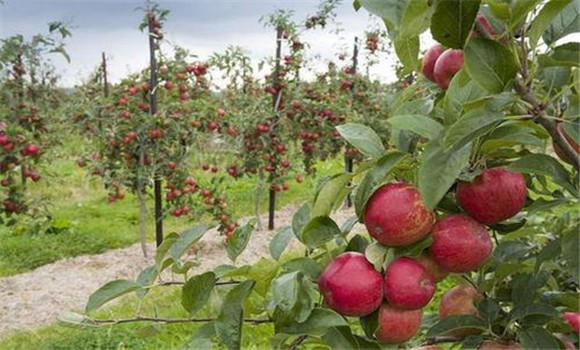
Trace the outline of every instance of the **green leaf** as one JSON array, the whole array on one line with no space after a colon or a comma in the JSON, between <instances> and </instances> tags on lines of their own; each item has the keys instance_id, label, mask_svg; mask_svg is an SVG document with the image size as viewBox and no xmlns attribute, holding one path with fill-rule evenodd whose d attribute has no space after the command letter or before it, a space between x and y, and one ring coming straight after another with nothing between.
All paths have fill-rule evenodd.
<instances>
[{"instance_id":1,"label":"green leaf","mask_svg":"<svg viewBox=\"0 0 580 350\"><path fill-rule=\"evenodd\" d=\"M270 242L269 247L269 251L272 257L276 260L278 260L285 249L291 240L293 236L293 231L291 227L286 227L279 229L277 233Z\"/></svg>"},{"instance_id":2,"label":"green leaf","mask_svg":"<svg viewBox=\"0 0 580 350\"><path fill-rule=\"evenodd\" d=\"M565 188L573 194L577 196L577 192L574 186L570 181L570 176L569 174L562 164L552 157L544 154L531 154L521 158L514 163L510 164L508 168L512 171L538 175L549 176L557 183Z\"/></svg>"},{"instance_id":3,"label":"green leaf","mask_svg":"<svg viewBox=\"0 0 580 350\"><path fill-rule=\"evenodd\" d=\"M178 261L185 252L202 237L204 233L208 230L207 226L202 224L190 229L183 232L172 245L169 250L170 255L174 261Z\"/></svg>"},{"instance_id":4,"label":"green leaf","mask_svg":"<svg viewBox=\"0 0 580 350\"><path fill-rule=\"evenodd\" d=\"M550 55L540 55L538 58L540 65L544 67L555 66L559 66L578 67L580 64L580 43L576 42L571 42L555 47Z\"/></svg>"},{"instance_id":5,"label":"green leaf","mask_svg":"<svg viewBox=\"0 0 580 350\"><path fill-rule=\"evenodd\" d=\"M378 328L378 320L379 308L372 313L359 319L362 328L365 334L368 338L374 338L374 336Z\"/></svg>"},{"instance_id":6,"label":"green leaf","mask_svg":"<svg viewBox=\"0 0 580 350\"><path fill-rule=\"evenodd\" d=\"M141 271L136 280L136 283L143 287L151 285L155 280L158 275L157 270L157 265L153 265L148 267ZM148 293L149 289L145 288L137 291L136 293L139 298L143 297Z\"/></svg>"},{"instance_id":7,"label":"green leaf","mask_svg":"<svg viewBox=\"0 0 580 350\"><path fill-rule=\"evenodd\" d=\"M419 189L426 205L430 210L434 209L454 183L461 172L468 164L471 148L471 143L457 150L445 152L441 147L439 140L433 140L428 143L422 157L421 163L419 169Z\"/></svg>"},{"instance_id":8,"label":"green leaf","mask_svg":"<svg viewBox=\"0 0 580 350\"><path fill-rule=\"evenodd\" d=\"M545 43L549 45L569 34L577 32L580 27L580 1L573 1L565 7L564 7L552 21L543 34L542 37Z\"/></svg>"},{"instance_id":9,"label":"green leaf","mask_svg":"<svg viewBox=\"0 0 580 350\"><path fill-rule=\"evenodd\" d=\"M416 37L423 33L429 26L435 7L429 5L428 1L418 0L409 0L401 21L400 29L397 34L399 40L406 38Z\"/></svg>"},{"instance_id":10,"label":"green leaf","mask_svg":"<svg viewBox=\"0 0 580 350\"><path fill-rule=\"evenodd\" d=\"M473 80L474 80L482 87L488 91L494 93L502 92L506 87L515 77L518 70L518 65L513 54L509 50L501 44L492 40L481 38L475 38L469 41L464 51L465 68Z\"/></svg>"},{"instance_id":11,"label":"green leaf","mask_svg":"<svg viewBox=\"0 0 580 350\"><path fill-rule=\"evenodd\" d=\"M252 219L245 225L236 228L232 235L227 242L226 249L229 257L233 262L241 254L247 245L250 239L252 233L255 227L254 227L256 220Z\"/></svg>"},{"instance_id":12,"label":"green leaf","mask_svg":"<svg viewBox=\"0 0 580 350\"><path fill-rule=\"evenodd\" d=\"M270 259L260 258L260 260L256 263L251 266L248 272L248 277L256 282L254 289L260 296L265 297L270 287L270 283L276 276L278 272L280 266L277 262Z\"/></svg>"},{"instance_id":13,"label":"green leaf","mask_svg":"<svg viewBox=\"0 0 580 350\"><path fill-rule=\"evenodd\" d=\"M573 279L578 283L580 276L580 259L578 249L580 246L580 236L578 233L578 227L573 228L575 229L570 230L563 235L562 240L562 257L566 263L565 267Z\"/></svg>"},{"instance_id":14,"label":"green leaf","mask_svg":"<svg viewBox=\"0 0 580 350\"><path fill-rule=\"evenodd\" d=\"M537 258L536 256L535 270L538 271L544 262L555 259L561 255L561 239L556 239L548 242L542 249L538 254Z\"/></svg>"},{"instance_id":15,"label":"green leaf","mask_svg":"<svg viewBox=\"0 0 580 350\"><path fill-rule=\"evenodd\" d=\"M408 157L408 154L398 151L393 151L380 158L375 166L369 170L365 177L358 187L354 198L355 212L361 223L363 221L364 212L368 201L374 192L382 183L387 175L403 160Z\"/></svg>"},{"instance_id":16,"label":"green leaf","mask_svg":"<svg viewBox=\"0 0 580 350\"><path fill-rule=\"evenodd\" d=\"M212 322L208 322L199 328L191 338L189 343L186 346L184 350L190 350L211 349L213 345L212 340L216 335L215 324Z\"/></svg>"},{"instance_id":17,"label":"green leaf","mask_svg":"<svg viewBox=\"0 0 580 350\"><path fill-rule=\"evenodd\" d=\"M171 247L177 240L180 237L175 233L171 233L171 234L165 237L162 243L157 249L155 255L155 261L158 268L158 271L160 271L162 266L163 266L164 259L167 253Z\"/></svg>"},{"instance_id":18,"label":"green leaf","mask_svg":"<svg viewBox=\"0 0 580 350\"><path fill-rule=\"evenodd\" d=\"M554 306L559 307L564 307L569 310L573 312L578 312L580 308L578 301L580 298L580 293L574 292L557 292L549 291L551 292L546 292L541 296L542 301L546 302Z\"/></svg>"},{"instance_id":19,"label":"green leaf","mask_svg":"<svg viewBox=\"0 0 580 350\"><path fill-rule=\"evenodd\" d=\"M480 0L439 0L436 4L435 11L431 19L431 33L434 40L447 47L456 48L460 49L464 47L466 41L470 34L472 27L480 6Z\"/></svg>"},{"instance_id":20,"label":"green leaf","mask_svg":"<svg viewBox=\"0 0 580 350\"><path fill-rule=\"evenodd\" d=\"M573 0L552 0L546 4L535 18L533 19L527 32L528 36L530 40L530 47L535 47L539 39L554 19L560 12L565 7Z\"/></svg>"},{"instance_id":21,"label":"green leaf","mask_svg":"<svg viewBox=\"0 0 580 350\"><path fill-rule=\"evenodd\" d=\"M366 248L369 244L369 240L363 236L359 234L357 234L351 238L346 248L345 247L345 251L352 251L361 253L365 253L364 252Z\"/></svg>"},{"instance_id":22,"label":"green leaf","mask_svg":"<svg viewBox=\"0 0 580 350\"><path fill-rule=\"evenodd\" d=\"M536 5L541 1L539 0L514 0L511 5L512 9L511 10L512 14L510 20L508 24L508 30L512 31L519 26L524 19L525 19L529 12L533 10Z\"/></svg>"},{"instance_id":23,"label":"green leaf","mask_svg":"<svg viewBox=\"0 0 580 350\"><path fill-rule=\"evenodd\" d=\"M547 304L537 303L532 303L534 304L518 305L512 310L509 315L512 320L522 320L527 317L534 316L539 316L558 317L559 313L553 306Z\"/></svg>"},{"instance_id":24,"label":"green leaf","mask_svg":"<svg viewBox=\"0 0 580 350\"><path fill-rule=\"evenodd\" d=\"M304 334L314 336L316 337L321 336L332 327L347 326L348 324L344 318L332 310L323 308L314 308L308 318L303 323L293 323L280 325L276 325L276 333L280 332L288 334Z\"/></svg>"},{"instance_id":25,"label":"green leaf","mask_svg":"<svg viewBox=\"0 0 580 350\"><path fill-rule=\"evenodd\" d=\"M449 316L441 320L431 327L428 331L426 337L432 337L440 335L445 335L455 331L468 328L471 329L475 328L476 329L486 330L487 328L486 322L481 318L477 316L469 315L452 315L454 316Z\"/></svg>"},{"instance_id":26,"label":"green leaf","mask_svg":"<svg viewBox=\"0 0 580 350\"><path fill-rule=\"evenodd\" d=\"M521 329L517 330L518 337L520 342L524 349L528 350L555 349L560 349L560 344L557 338L556 338L543 327L536 326L525 329Z\"/></svg>"},{"instance_id":27,"label":"green leaf","mask_svg":"<svg viewBox=\"0 0 580 350\"><path fill-rule=\"evenodd\" d=\"M432 236L428 235L427 237L419 241L409 245L401 247L395 249L396 256L408 256L413 257L418 256L427 248L432 244L433 240Z\"/></svg>"},{"instance_id":28,"label":"green leaf","mask_svg":"<svg viewBox=\"0 0 580 350\"><path fill-rule=\"evenodd\" d=\"M360 347L357 340L352 333L350 327L346 326L339 327L334 327L330 328L322 338L330 347L332 349L359 349Z\"/></svg>"},{"instance_id":29,"label":"green leaf","mask_svg":"<svg viewBox=\"0 0 580 350\"><path fill-rule=\"evenodd\" d=\"M444 145L446 150L456 149L462 147L488 132L498 125L504 115L501 112L486 107L473 109L468 112L448 128L443 140Z\"/></svg>"},{"instance_id":30,"label":"green leaf","mask_svg":"<svg viewBox=\"0 0 580 350\"><path fill-rule=\"evenodd\" d=\"M570 67L551 66L553 67L546 67L539 70L539 75L541 79L546 91L551 91L555 89L560 89L568 85L571 73Z\"/></svg>"},{"instance_id":31,"label":"green leaf","mask_svg":"<svg viewBox=\"0 0 580 350\"><path fill-rule=\"evenodd\" d=\"M311 217L325 216L330 215L337 201L340 197L340 193L347 187L347 185L354 175L351 173L345 173L333 177L333 178L324 184L324 185L316 196L310 214Z\"/></svg>"},{"instance_id":32,"label":"green leaf","mask_svg":"<svg viewBox=\"0 0 580 350\"><path fill-rule=\"evenodd\" d=\"M478 100L486 96L487 92L473 81L465 69L461 69L452 79L444 98L445 100L445 104L443 112L443 117L446 125L452 125L463 114L464 106L473 101Z\"/></svg>"},{"instance_id":33,"label":"green leaf","mask_svg":"<svg viewBox=\"0 0 580 350\"><path fill-rule=\"evenodd\" d=\"M251 280L246 280L229 291L224 300L221 311L215 322L215 327L216 333L221 342L229 349L240 349L241 347L242 328L243 318L243 304L250 294L254 286L255 282Z\"/></svg>"},{"instance_id":34,"label":"green leaf","mask_svg":"<svg viewBox=\"0 0 580 350\"><path fill-rule=\"evenodd\" d=\"M304 203L293 216L292 221L292 227L294 235L299 239L301 238L301 234L304 227L310 220L310 207L308 203Z\"/></svg>"},{"instance_id":35,"label":"green leaf","mask_svg":"<svg viewBox=\"0 0 580 350\"><path fill-rule=\"evenodd\" d=\"M379 158L385 153L385 149L379 136L369 127L364 125L348 123L336 127L336 128L343 138L365 155L372 158Z\"/></svg>"},{"instance_id":36,"label":"green leaf","mask_svg":"<svg viewBox=\"0 0 580 350\"><path fill-rule=\"evenodd\" d=\"M304 257L293 259L287 262L283 266L286 272L290 272L295 271L299 271L307 275L314 281L318 280L318 278L322 272L324 268L320 263L312 259Z\"/></svg>"},{"instance_id":37,"label":"green leaf","mask_svg":"<svg viewBox=\"0 0 580 350\"><path fill-rule=\"evenodd\" d=\"M358 0L361 5L368 11L383 18L388 28L393 31L397 30L400 24L407 5L408 0Z\"/></svg>"},{"instance_id":38,"label":"green leaf","mask_svg":"<svg viewBox=\"0 0 580 350\"><path fill-rule=\"evenodd\" d=\"M275 279L272 284L272 289L273 301L275 305L293 320L300 323L307 320L314 308L316 301L317 294L310 282L305 275L298 271L282 275Z\"/></svg>"},{"instance_id":39,"label":"green leaf","mask_svg":"<svg viewBox=\"0 0 580 350\"><path fill-rule=\"evenodd\" d=\"M208 300L217 280L216 275L212 272L207 272L200 275L194 276L187 280L182 289L181 303L185 310L191 314L194 314L200 310Z\"/></svg>"},{"instance_id":40,"label":"green leaf","mask_svg":"<svg viewBox=\"0 0 580 350\"><path fill-rule=\"evenodd\" d=\"M388 123L401 130L407 130L426 138L430 140L436 138L440 133L443 129L442 125L435 120L426 116L420 115L396 115L387 119Z\"/></svg>"},{"instance_id":41,"label":"green leaf","mask_svg":"<svg viewBox=\"0 0 580 350\"><path fill-rule=\"evenodd\" d=\"M361 7L361 5L359 1L358 0L354 0L353 3L353 7L355 11L358 11Z\"/></svg>"},{"instance_id":42,"label":"green leaf","mask_svg":"<svg viewBox=\"0 0 580 350\"><path fill-rule=\"evenodd\" d=\"M347 235L352 230L354 226L358 221L358 217L355 215L354 215L350 217L340 225L340 230L343 235Z\"/></svg>"},{"instance_id":43,"label":"green leaf","mask_svg":"<svg viewBox=\"0 0 580 350\"><path fill-rule=\"evenodd\" d=\"M142 288L140 285L132 281L126 280L116 280L107 283L101 287L90 296L85 309L85 312L88 313L99 308L106 303L114 299L131 292L139 290Z\"/></svg>"},{"instance_id":44,"label":"green leaf","mask_svg":"<svg viewBox=\"0 0 580 350\"><path fill-rule=\"evenodd\" d=\"M419 50L420 48L419 37L417 36L409 38L410 37L401 37L397 36L397 37L394 41L395 52L401 62L408 70L413 71L417 70L419 60L418 59Z\"/></svg>"},{"instance_id":45,"label":"green leaf","mask_svg":"<svg viewBox=\"0 0 580 350\"><path fill-rule=\"evenodd\" d=\"M301 241L310 248L316 248L335 238L342 233L336 223L329 217L325 216L314 217L303 229Z\"/></svg>"},{"instance_id":46,"label":"green leaf","mask_svg":"<svg viewBox=\"0 0 580 350\"><path fill-rule=\"evenodd\" d=\"M366 246L364 253L366 258L374 267L378 271L382 270L394 259L394 255L392 249L377 242L374 242Z\"/></svg>"}]
</instances>

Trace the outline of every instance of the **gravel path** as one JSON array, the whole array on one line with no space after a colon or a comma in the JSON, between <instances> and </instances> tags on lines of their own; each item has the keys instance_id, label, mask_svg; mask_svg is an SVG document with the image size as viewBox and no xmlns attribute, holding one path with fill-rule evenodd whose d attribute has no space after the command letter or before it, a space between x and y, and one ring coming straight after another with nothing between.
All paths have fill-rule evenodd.
<instances>
[{"instance_id":1,"label":"gravel path","mask_svg":"<svg viewBox=\"0 0 580 350\"><path fill-rule=\"evenodd\" d=\"M29 272L0 279L0 338L16 331L31 329L46 324L54 322L59 315L72 310L83 310L89 295L106 282L116 279L135 279L140 270L152 264L152 258L144 259L139 243L126 248L111 250L99 255L87 255L64 259ZM211 230L195 245L192 254L197 253L201 265L195 269L205 271L222 264L231 263L224 248L223 239L215 230ZM268 249L270 238L276 233L265 230L255 231L245 251L238 258L235 264L248 264L256 261L261 257L270 257ZM276 227L288 226L297 207L289 205L276 213ZM339 225L354 214L352 210L339 210L331 216ZM287 250L300 248L300 245L294 238ZM150 256L154 248L150 244L149 248ZM263 217L261 222L266 223L267 219ZM246 222L250 218L246 218L239 221Z\"/></svg>"}]
</instances>

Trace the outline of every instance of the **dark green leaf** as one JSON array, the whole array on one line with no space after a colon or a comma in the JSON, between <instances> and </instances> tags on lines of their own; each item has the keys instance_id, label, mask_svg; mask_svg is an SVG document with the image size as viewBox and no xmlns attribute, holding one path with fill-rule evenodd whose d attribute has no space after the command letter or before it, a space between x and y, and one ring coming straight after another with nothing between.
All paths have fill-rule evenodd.
<instances>
[{"instance_id":1,"label":"dark green leaf","mask_svg":"<svg viewBox=\"0 0 580 350\"><path fill-rule=\"evenodd\" d=\"M322 272L324 268L320 263L314 260L309 258L302 257L300 258L293 259L287 262L283 265L284 269L289 272L295 271L299 271L307 275L314 281L316 281Z\"/></svg>"},{"instance_id":2,"label":"dark green leaf","mask_svg":"<svg viewBox=\"0 0 580 350\"><path fill-rule=\"evenodd\" d=\"M293 229L290 227L285 227L278 230L277 234L273 237L269 245L269 250L272 257L276 260L278 260L285 249L291 240L293 236Z\"/></svg>"},{"instance_id":3,"label":"dark green leaf","mask_svg":"<svg viewBox=\"0 0 580 350\"><path fill-rule=\"evenodd\" d=\"M471 329L477 329L486 330L487 326L484 320L478 316L468 315L452 315L454 316L449 316L441 320L429 329L427 333L427 337L432 337L440 335L445 335L455 331L468 328Z\"/></svg>"},{"instance_id":4,"label":"dark green leaf","mask_svg":"<svg viewBox=\"0 0 580 350\"><path fill-rule=\"evenodd\" d=\"M335 312L329 309L319 308L314 308L307 320L301 323L293 323L281 325L276 325L276 332L280 332L288 334L305 334L315 336L321 336L332 327L347 326L348 324L344 318Z\"/></svg>"},{"instance_id":5,"label":"dark green leaf","mask_svg":"<svg viewBox=\"0 0 580 350\"><path fill-rule=\"evenodd\" d=\"M372 339L374 337L375 333L378 328L378 319L379 309L378 309L369 315L360 318L360 323L366 336Z\"/></svg>"},{"instance_id":6,"label":"dark green leaf","mask_svg":"<svg viewBox=\"0 0 580 350\"><path fill-rule=\"evenodd\" d=\"M579 305L578 300L580 300L580 294L576 292L555 292L551 291L549 292L545 292L542 296L542 301L546 302L554 306L559 307L564 307L569 310L573 312L578 312L580 308Z\"/></svg>"},{"instance_id":7,"label":"dark green leaf","mask_svg":"<svg viewBox=\"0 0 580 350\"><path fill-rule=\"evenodd\" d=\"M332 349L359 349L360 347L357 340L352 333L350 327L346 326L342 326L340 327L334 327L330 328L322 338Z\"/></svg>"},{"instance_id":8,"label":"dark green leaf","mask_svg":"<svg viewBox=\"0 0 580 350\"><path fill-rule=\"evenodd\" d=\"M486 96L487 92L473 81L465 69L461 69L452 79L445 95L445 104L443 112L443 117L446 125L450 125L456 122L457 119L463 114L464 106L470 102L481 99Z\"/></svg>"},{"instance_id":9,"label":"dark green leaf","mask_svg":"<svg viewBox=\"0 0 580 350\"><path fill-rule=\"evenodd\" d=\"M142 288L140 285L132 281L126 280L116 280L107 283L101 287L90 296L85 309L85 312L88 313L99 308L106 303L114 299L131 292L139 290Z\"/></svg>"},{"instance_id":10,"label":"dark green leaf","mask_svg":"<svg viewBox=\"0 0 580 350\"><path fill-rule=\"evenodd\" d=\"M487 108L476 108L468 112L448 128L443 141L446 150L457 149L462 147L493 129L493 128L499 124L503 116L501 112Z\"/></svg>"},{"instance_id":11,"label":"dark green leaf","mask_svg":"<svg viewBox=\"0 0 580 350\"><path fill-rule=\"evenodd\" d=\"M436 4L436 8L431 20L431 33L433 38L442 45L448 47L462 49L466 41L469 36L480 5L480 0L439 0Z\"/></svg>"},{"instance_id":12,"label":"dark green leaf","mask_svg":"<svg viewBox=\"0 0 580 350\"><path fill-rule=\"evenodd\" d=\"M480 38L475 38L470 40L464 51L465 68L473 80L474 80L482 87L488 91L494 93L502 92L508 84L515 78L518 68L515 58L511 51L498 42L492 40Z\"/></svg>"},{"instance_id":13,"label":"dark green leaf","mask_svg":"<svg viewBox=\"0 0 580 350\"><path fill-rule=\"evenodd\" d=\"M544 42L550 45L567 35L578 31L580 27L580 1L573 1L565 7L564 7L552 21L551 23L542 35Z\"/></svg>"},{"instance_id":14,"label":"dark green leaf","mask_svg":"<svg viewBox=\"0 0 580 350\"><path fill-rule=\"evenodd\" d=\"M499 304L496 300L492 299L482 299L477 305L478 310L479 312L479 316L482 318L490 325L496 320L499 315L501 308Z\"/></svg>"},{"instance_id":15,"label":"dark green leaf","mask_svg":"<svg viewBox=\"0 0 580 350\"><path fill-rule=\"evenodd\" d=\"M557 338L556 338L544 328L535 326L527 329L521 329L517 331L518 337L524 349L528 350L555 349L559 349L560 345Z\"/></svg>"},{"instance_id":16,"label":"dark green leaf","mask_svg":"<svg viewBox=\"0 0 580 350\"><path fill-rule=\"evenodd\" d=\"M345 173L333 177L322 187L316 197L310 212L311 217L328 216L332 211L337 201L343 202L339 200L341 192L347 187L347 185L354 175L351 173Z\"/></svg>"},{"instance_id":17,"label":"dark green leaf","mask_svg":"<svg viewBox=\"0 0 580 350\"><path fill-rule=\"evenodd\" d=\"M255 282L251 280L246 280L229 291L224 300L221 311L215 322L215 327L216 333L220 340L228 349L233 350L240 349L241 347L242 328L243 318L243 304L250 294Z\"/></svg>"},{"instance_id":18,"label":"dark green leaf","mask_svg":"<svg viewBox=\"0 0 580 350\"><path fill-rule=\"evenodd\" d=\"M401 130L407 130L412 132L420 136L424 137L428 139L433 139L437 137L444 128L438 122L433 119L426 116L420 115L396 115L387 119L388 123Z\"/></svg>"},{"instance_id":19,"label":"dark green leaf","mask_svg":"<svg viewBox=\"0 0 580 350\"><path fill-rule=\"evenodd\" d=\"M364 125L348 123L336 127L343 138L365 155L372 158L379 158L385 153L385 149L379 136L369 127Z\"/></svg>"},{"instance_id":20,"label":"dark green leaf","mask_svg":"<svg viewBox=\"0 0 580 350\"><path fill-rule=\"evenodd\" d=\"M529 304L519 305L513 309L510 313L510 318L513 320L522 320L527 317L534 316L540 316L557 317L559 314L557 310L552 306L547 304L537 303Z\"/></svg>"},{"instance_id":21,"label":"dark green leaf","mask_svg":"<svg viewBox=\"0 0 580 350\"><path fill-rule=\"evenodd\" d=\"M369 244L369 240L359 234L356 234L355 236L351 238L345 250L346 251L352 251L362 253L364 253L365 249Z\"/></svg>"},{"instance_id":22,"label":"dark green leaf","mask_svg":"<svg viewBox=\"0 0 580 350\"><path fill-rule=\"evenodd\" d=\"M320 216L312 219L304 228L302 233L302 237L301 241L306 245L311 248L316 248L335 238L342 233L336 223L329 217L325 216Z\"/></svg>"},{"instance_id":23,"label":"dark green leaf","mask_svg":"<svg viewBox=\"0 0 580 350\"><path fill-rule=\"evenodd\" d=\"M185 310L191 314L194 314L200 310L205 304L209 298L210 294L214 287L217 280L216 275L212 272L207 272L200 275L194 276L189 279L182 288L181 303Z\"/></svg>"},{"instance_id":24,"label":"dark green leaf","mask_svg":"<svg viewBox=\"0 0 580 350\"><path fill-rule=\"evenodd\" d=\"M293 216L292 221L292 228L295 236L299 239L301 238L302 231L305 225L309 222L310 218L310 207L308 203L304 203Z\"/></svg>"},{"instance_id":25,"label":"dark green leaf","mask_svg":"<svg viewBox=\"0 0 580 350\"><path fill-rule=\"evenodd\" d=\"M570 176L569 174L562 164L552 157L544 154L531 154L521 158L509 166L510 170L518 172L547 176L551 177L554 181L562 186L575 195L577 195L577 191L570 181Z\"/></svg>"},{"instance_id":26,"label":"dark green leaf","mask_svg":"<svg viewBox=\"0 0 580 350\"><path fill-rule=\"evenodd\" d=\"M573 0L552 0L545 5L539 13L534 19L531 23L527 33L530 40L530 46L535 47L539 39L546 30L550 24L563 8L569 4Z\"/></svg>"},{"instance_id":27,"label":"dark green leaf","mask_svg":"<svg viewBox=\"0 0 580 350\"><path fill-rule=\"evenodd\" d=\"M169 251L170 256L172 257L174 261L178 261L185 252L202 237L204 233L208 230L207 226L202 224L191 229L185 231L180 235L170 248Z\"/></svg>"},{"instance_id":28,"label":"dark green leaf","mask_svg":"<svg viewBox=\"0 0 580 350\"><path fill-rule=\"evenodd\" d=\"M296 271L279 276L272 282L272 289L273 301L277 307L281 310L291 319L299 323L306 321L314 308L316 300L317 294L310 282L301 272Z\"/></svg>"},{"instance_id":29,"label":"dark green leaf","mask_svg":"<svg viewBox=\"0 0 580 350\"><path fill-rule=\"evenodd\" d=\"M411 257L418 256L427 248L432 244L433 240L432 236L428 235L427 237L419 241L409 245L403 247L395 248L395 252L397 256L409 256Z\"/></svg>"},{"instance_id":30,"label":"dark green leaf","mask_svg":"<svg viewBox=\"0 0 580 350\"><path fill-rule=\"evenodd\" d=\"M578 233L578 227L573 228L575 229L570 230L563 235L562 240L562 257L566 263L565 266L568 272L577 283L579 282L580 274L580 259L579 254L578 247L580 247L580 236Z\"/></svg>"},{"instance_id":31,"label":"dark green leaf","mask_svg":"<svg viewBox=\"0 0 580 350\"><path fill-rule=\"evenodd\" d=\"M419 169L419 188L426 206L430 209L434 209L453 184L462 171L468 164L471 148L471 144L467 144L462 148L455 151L446 152L441 148L439 140L433 140L428 143L422 157L421 163Z\"/></svg>"}]
</instances>

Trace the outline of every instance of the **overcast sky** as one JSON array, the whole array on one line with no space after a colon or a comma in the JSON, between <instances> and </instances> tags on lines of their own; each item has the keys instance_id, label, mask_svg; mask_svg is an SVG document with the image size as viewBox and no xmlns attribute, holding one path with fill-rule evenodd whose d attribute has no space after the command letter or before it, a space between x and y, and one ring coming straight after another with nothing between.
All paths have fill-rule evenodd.
<instances>
[{"instance_id":1,"label":"overcast sky","mask_svg":"<svg viewBox=\"0 0 580 350\"><path fill-rule=\"evenodd\" d=\"M147 64L147 36L137 29L143 14L137 8L143 5L145 1L127 0L122 1L104 0L99 1L77 0L4 0L4 6L0 5L0 37L7 37L19 33L29 36L38 33L46 33L48 22L58 20L70 23L74 37L67 39L67 50L72 58L70 64L59 57L54 56L54 62L62 76L62 86L73 86L87 76L99 62L101 53L105 51L110 58L110 71L113 82L130 72L136 71ZM295 11L295 18L301 20L316 11L317 0L299 1L264 0L260 1L234 0L225 1L220 0L183 0L179 1L159 1L162 7L171 10L165 29L168 41L186 48L203 59L215 52L223 51L228 45L238 45L244 47L256 61L272 55L275 43L273 30L263 26L259 21L262 16L281 8ZM323 70L327 59L332 58L341 49L350 53L354 36L362 36L365 30L381 25L362 10L358 13L353 10L351 0L344 0L338 10L337 22L343 31L339 34L318 30L303 38L310 45L309 56L317 70ZM384 81L393 81L392 59L382 56L380 64L371 71L371 75Z\"/></svg>"}]
</instances>

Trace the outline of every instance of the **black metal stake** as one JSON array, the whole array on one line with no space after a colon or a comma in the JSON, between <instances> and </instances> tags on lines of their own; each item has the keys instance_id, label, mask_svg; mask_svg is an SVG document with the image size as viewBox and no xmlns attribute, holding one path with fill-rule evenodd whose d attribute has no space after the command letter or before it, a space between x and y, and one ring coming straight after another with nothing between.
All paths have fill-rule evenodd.
<instances>
[{"instance_id":1,"label":"black metal stake","mask_svg":"<svg viewBox=\"0 0 580 350\"><path fill-rule=\"evenodd\" d=\"M354 41L354 45L352 61L352 71L353 75L356 74L358 63L358 37L355 37ZM353 157L345 154L345 167L346 171L351 173L353 172L354 164ZM347 208L351 208L353 204L351 193L347 194L346 202ZM354 94L354 81L350 88L351 94ZM349 181L349 185L351 184Z\"/></svg>"},{"instance_id":2,"label":"black metal stake","mask_svg":"<svg viewBox=\"0 0 580 350\"><path fill-rule=\"evenodd\" d=\"M156 42L156 37L154 33L153 23L152 19L153 15L149 11L149 21L148 25L149 33L150 69L150 92L149 96L150 100L150 113L153 117L157 112L158 108L157 89L158 82L157 73L157 62L155 52L157 43ZM155 175L154 184L155 218L156 238L157 248L163 243L163 224L162 201L161 180Z\"/></svg>"},{"instance_id":3,"label":"black metal stake","mask_svg":"<svg viewBox=\"0 0 580 350\"><path fill-rule=\"evenodd\" d=\"M104 97L109 97L110 94L109 89L108 81L107 66L107 62L105 52L102 52L102 62L103 82Z\"/></svg>"},{"instance_id":4,"label":"black metal stake","mask_svg":"<svg viewBox=\"0 0 580 350\"><path fill-rule=\"evenodd\" d=\"M281 91L279 88L279 75L281 56L281 48L283 32L283 27L277 27L276 42L276 52L275 69L273 77L273 83L276 90L272 103L274 115L276 115L277 111L280 101ZM275 212L276 193L273 188L270 181L269 198L269 210L268 229L273 230L275 226L274 220Z\"/></svg>"}]
</instances>

